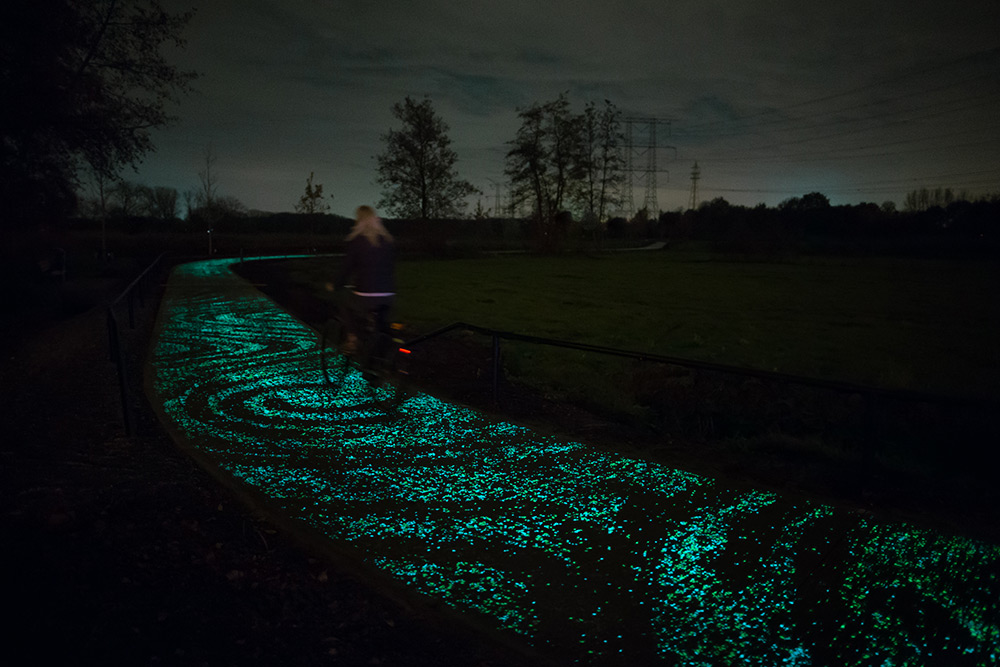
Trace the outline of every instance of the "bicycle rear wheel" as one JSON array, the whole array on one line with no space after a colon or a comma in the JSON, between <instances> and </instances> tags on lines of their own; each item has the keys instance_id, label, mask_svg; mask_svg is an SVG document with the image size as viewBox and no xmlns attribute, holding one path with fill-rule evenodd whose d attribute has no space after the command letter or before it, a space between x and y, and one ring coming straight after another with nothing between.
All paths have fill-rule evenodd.
<instances>
[{"instance_id":1,"label":"bicycle rear wheel","mask_svg":"<svg viewBox=\"0 0 1000 667\"><path fill-rule=\"evenodd\" d=\"M366 359L367 378L372 389L373 401L382 411L391 416L395 415L401 403L410 395L405 374L400 372L400 347L390 334L380 333L374 337Z\"/></svg>"},{"instance_id":2,"label":"bicycle rear wheel","mask_svg":"<svg viewBox=\"0 0 1000 667\"><path fill-rule=\"evenodd\" d=\"M329 320L321 331L320 344L320 366L325 384L332 389L339 392L348 372L350 361L349 356L341 351L343 345L346 339L346 328L343 321L337 316Z\"/></svg>"}]
</instances>

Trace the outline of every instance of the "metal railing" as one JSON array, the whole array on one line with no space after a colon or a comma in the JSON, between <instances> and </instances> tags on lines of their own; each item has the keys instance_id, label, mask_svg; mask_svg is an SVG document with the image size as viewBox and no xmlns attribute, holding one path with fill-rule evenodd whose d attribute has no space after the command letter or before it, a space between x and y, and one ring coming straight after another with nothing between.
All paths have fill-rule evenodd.
<instances>
[{"instance_id":1,"label":"metal railing","mask_svg":"<svg viewBox=\"0 0 1000 667\"><path fill-rule=\"evenodd\" d=\"M135 435L135 423L130 403L129 375L122 341L121 328L115 310L124 304L127 309L128 326L130 330L136 329L136 307L144 307L154 274L154 269L158 267L166 253L162 253L125 288L106 308L106 318L108 333L110 360L116 365L119 384L123 424L127 436Z\"/></svg>"},{"instance_id":2,"label":"metal railing","mask_svg":"<svg viewBox=\"0 0 1000 667\"><path fill-rule=\"evenodd\" d=\"M882 397L897 400L974 407L1000 407L997 403L986 400L927 393L912 390L892 389L856 383L803 376L657 354L653 353L626 350L571 341L547 338L491 329L463 322L457 322L406 341L405 346L413 346L456 330L466 331L491 337L492 359L492 389L494 402L499 399L499 386L502 369L500 361L500 339L562 348L670 365L691 369L704 370L727 374L832 390L848 394L858 394L868 397Z\"/></svg>"}]
</instances>

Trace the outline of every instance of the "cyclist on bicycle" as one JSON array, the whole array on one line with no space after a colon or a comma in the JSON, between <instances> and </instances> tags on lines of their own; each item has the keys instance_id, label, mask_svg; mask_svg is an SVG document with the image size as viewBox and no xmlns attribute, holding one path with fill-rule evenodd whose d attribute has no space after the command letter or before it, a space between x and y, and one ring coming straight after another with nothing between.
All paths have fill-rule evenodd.
<instances>
[{"instance_id":1,"label":"cyclist on bicycle","mask_svg":"<svg viewBox=\"0 0 1000 667\"><path fill-rule=\"evenodd\" d=\"M345 351L352 352L357 346L359 336L363 334L366 319L370 313L375 313L377 329L384 331L388 312L394 301L395 289L393 247L394 240L372 207L363 204L356 210L356 222L347 236L346 257L336 283L337 288L352 285L348 317L348 336Z\"/></svg>"}]
</instances>

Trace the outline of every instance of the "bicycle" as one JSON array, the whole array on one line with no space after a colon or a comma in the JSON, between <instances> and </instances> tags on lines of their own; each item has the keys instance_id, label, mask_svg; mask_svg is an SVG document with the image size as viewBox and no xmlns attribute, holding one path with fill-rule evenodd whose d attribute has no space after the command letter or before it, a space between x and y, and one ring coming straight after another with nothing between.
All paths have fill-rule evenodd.
<instances>
[{"instance_id":1,"label":"bicycle","mask_svg":"<svg viewBox=\"0 0 1000 667\"><path fill-rule=\"evenodd\" d=\"M401 346L400 332L403 326L398 323L386 321L386 308L371 310L365 314L364 325L358 335L354 350L346 349L348 341L348 312L343 297L338 295L335 312L322 329L320 340L320 364L325 385L337 395L344 393L348 386L359 387L365 398L389 414L393 414L409 393L407 360L411 351Z\"/></svg>"}]
</instances>

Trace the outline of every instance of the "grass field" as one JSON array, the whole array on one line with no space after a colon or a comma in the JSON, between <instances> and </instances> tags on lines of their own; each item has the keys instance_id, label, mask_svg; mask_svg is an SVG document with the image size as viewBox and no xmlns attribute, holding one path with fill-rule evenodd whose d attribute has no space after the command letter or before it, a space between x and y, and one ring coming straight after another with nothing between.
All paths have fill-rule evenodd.
<instances>
[{"instance_id":1,"label":"grass field","mask_svg":"<svg viewBox=\"0 0 1000 667\"><path fill-rule=\"evenodd\" d=\"M509 341L501 342L505 378L497 403L479 405L505 413L509 410L601 446L715 477L869 509L875 507L975 531L995 521L973 517L995 506L996 441L1000 431L992 406L1000 395L1000 305L995 297L1000 281L1000 267L990 263L917 260L803 258L781 263L738 262L703 253L671 250L557 257L517 256L429 261L401 261L398 265L398 317L414 336L460 321L495 329L807 376L987 400L985 405L904 399L812 387ZM457 399L488 394L490 373L468 376L469 339L488 350L489 338L453 332L427 346L439 365L455 359L454 385ZM336 260L321 258L272 263L263 278L293 300L300 289L328 298L321 286L336 271Z\"/></svg>"},{"instance_id":2,"label":"grass field","mask_svg":"<svg viewBox=\"0 0 1000 667\"><path fill-rule=\"evenodd\" d=\"M420 332L459 321L502 330L767 370L888 387L983 398L1000 397L1000 265L986 262L900 259L805 259L784 263L746 263L726 261L703 254L663 251L563 257L514 256L443 261L406 261L398 263L398 318ZM589 371L601 372L601 361L579 359L569 363L555 350L521 348L511 361L516 373L528 362L558 386L579 386ZM293 269L297 281L319 286L330 270L329 261L304 260Z\"/></svg>"}]
</instances>

